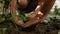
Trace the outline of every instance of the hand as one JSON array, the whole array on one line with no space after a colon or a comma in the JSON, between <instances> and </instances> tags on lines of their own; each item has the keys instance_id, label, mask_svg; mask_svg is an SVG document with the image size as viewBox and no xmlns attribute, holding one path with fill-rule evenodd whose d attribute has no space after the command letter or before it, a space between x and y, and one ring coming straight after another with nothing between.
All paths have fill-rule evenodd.
<instances>
[{"instance_id":1,"label":"hand","mask_svg":"<svg viewBox=\"0 0 60 34\"><path fill-rule=\"evenodd\" d=\"M33 11L33 13L27 17L31 18L30 19L34 18L37 14L43 15L44 14L40 11Z\"/></svg>"}]
</instances>

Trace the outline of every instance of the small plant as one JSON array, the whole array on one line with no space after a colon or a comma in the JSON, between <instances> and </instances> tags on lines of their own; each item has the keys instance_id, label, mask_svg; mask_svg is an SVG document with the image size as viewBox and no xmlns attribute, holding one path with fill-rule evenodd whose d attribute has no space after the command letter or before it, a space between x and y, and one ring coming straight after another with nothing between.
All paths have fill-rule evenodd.
<instances>
[{"instance_id":1,"label":"small plant","mask_svg":"<svg viewBox=\"0 0 60 34\"><path fill-rule=\"evenodd\" d=\"M53 26L57 29L60 29L60 19L56 17L58 16L57 15L59 15L59 11L60 11L58 7L57 9L57 5L56 7L55 5L54 12L53 14L55 15L54 17L50 17L50 19L49 24Z\"/></svg>"}]
</instances>

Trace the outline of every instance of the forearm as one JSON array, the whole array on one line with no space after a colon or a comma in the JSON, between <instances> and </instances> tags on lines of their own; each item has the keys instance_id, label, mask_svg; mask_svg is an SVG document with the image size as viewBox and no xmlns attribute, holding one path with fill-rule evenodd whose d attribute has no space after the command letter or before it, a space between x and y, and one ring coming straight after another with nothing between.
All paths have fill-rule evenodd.
<instances>
[{"instance_id":1,"label":"forearm","mask_svg":"<svg viewBox=\"0 0 60 34\"><path fill-rule=\"evenodd\" d=\"M24 27L27 27L38 24L38 23L42 23L40 22L45 19L45 18L48 14L50 11L50 10L54 4L55 2L55 0L47 0L44 4L42 8L41 9L41 10L43 14L44 15L39 14L41 15L38 14L29 21L27 23L26 22ZM49 1L50 1L50 2L49 3Z\"/></svg>"},{"instance_id":2,"label":"forearm","mask_svg":"<svg viewBox=\"0 0 60 34\"><path fill-rule=\"evenodd\" d=\"M33 19L30 19L28 22L24 23L21 19L20 21L18 17L15 17L14 19L14 23L15 23L20 26L24 28L29 27L33 25L35 25L42 21L48 13L54 4L55 0L46 0L48 1L44 2L45 3L41 5L41 3L39 9L38 7L34 10L36 11L32 13L34 14L30 14L34 17L30 17ZM14 14L16 11L16 0L15 2L13 1L15 4L11 5L12 6L11 9L11 14ZM43 1L44 0L42 0L42 1ZM37 10L37 8L38 8L38 9ZM41 12L41 13L40 14L40 12ZM33 16L34 15L36 16Z\"/></svg>"},{"instance_id":3,"label":"forearm","mask_svg":"<svg viewBox=\"0 0 60 34\"><path fill-rule=\"evenodd\" d=\"M17 17L14 18L14 23L22 27L23 28L30 27L39 23L39 21L40 23L43 18L42 19L43 14L42 16L38 14L34 17L34 18L25 23L20 19Z\"/></svg>"},{"instance_id":4,"label":"forearm","mask_svg":"<svg viewBox=\"0 0 60 34\"><path fill-rule=\"evenodd\" d=\"M15 14L16 12L17 0L12 0L11 3L11 8L10 9L11 15Z\"/></svg>"}]
</instances>

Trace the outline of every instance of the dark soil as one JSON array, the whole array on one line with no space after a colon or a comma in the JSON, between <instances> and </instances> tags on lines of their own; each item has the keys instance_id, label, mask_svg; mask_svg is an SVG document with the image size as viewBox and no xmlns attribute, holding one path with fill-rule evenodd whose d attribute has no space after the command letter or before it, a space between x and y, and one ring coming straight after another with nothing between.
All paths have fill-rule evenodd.
<instances>
[{"instance_id":1,"label":"dark soil","mask_svg":"<svg viewBox=\"0 0 60 34\"><path fill-rule=\"evenodd\" d=\"M10 23L6 21L5 21L1 23L0 26L0 34L58 34L57 29L53 28L55 27L50 26L47 24L38 24L38 25L27 28L22 28L18 26L16 27L18 27L17 29L13 23ZM7 28L5 32L2 31L2 28Z\"/></svg>"}]
</instances>

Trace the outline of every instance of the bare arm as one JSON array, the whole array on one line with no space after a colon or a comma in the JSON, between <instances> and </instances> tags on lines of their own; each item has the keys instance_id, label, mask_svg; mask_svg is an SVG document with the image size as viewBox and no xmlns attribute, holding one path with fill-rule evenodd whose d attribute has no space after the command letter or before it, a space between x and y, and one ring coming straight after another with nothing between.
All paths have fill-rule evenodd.
<instances>
[{"instance_id":1,"label":"bare arm","mask_svg":"<svg viewBox=\"0 0 60 34\"><path fill-rule=\"evenodd\" d=\"M38 3L37 7L36 8L31 15L27 16L31 19L36 16L38 12L42 12L40 11L42 7L45 2L45 0L41 1L43 0L40 0Z\"/></svg>"},{"instance_id":2,"label":"bare arm","mask_svg":"<svg viewBox=\"0 0 60 34\"><path fill-rule=\"evenodd\" d=\"M37 15L27 22L25 23L22 20L19 20L19 18L17 17L14 18L14 23L16 23L17 25L21 26L21 27L26 28L27 27L38 24L40 22L45 18L46 15L47 15L54 4L55 0L48 0L42 3L44 3L43 6L40 8L40 11L43 13L43 15L36 14ZM11 4L11 14L14 14L16 12L16 1L15 0L12 0L12 3L14 2L14 4ZM33 14L35 14L34 12ZM34 11L37 12L37 11ZM12 7L12 6L14 6ZM43 0L42 0L43 1ZM14 1L15 1L15 2ZM37 9L38 10L38 9Z\"/></svg>"}]
</instances>

